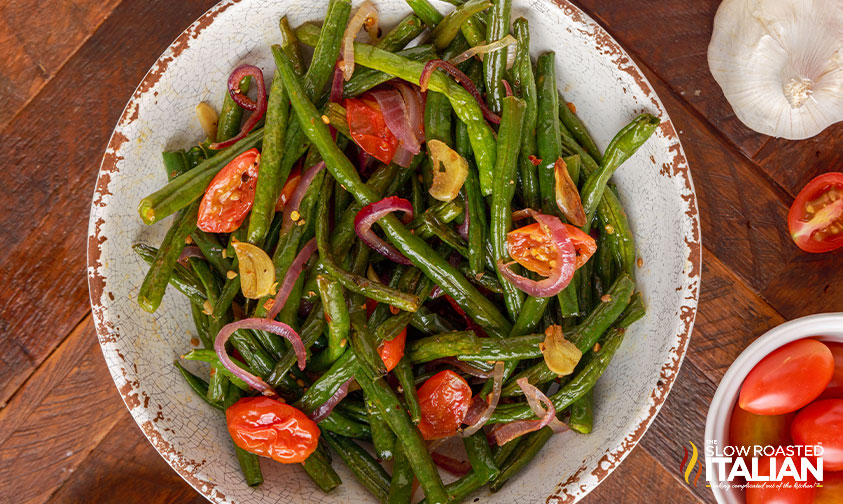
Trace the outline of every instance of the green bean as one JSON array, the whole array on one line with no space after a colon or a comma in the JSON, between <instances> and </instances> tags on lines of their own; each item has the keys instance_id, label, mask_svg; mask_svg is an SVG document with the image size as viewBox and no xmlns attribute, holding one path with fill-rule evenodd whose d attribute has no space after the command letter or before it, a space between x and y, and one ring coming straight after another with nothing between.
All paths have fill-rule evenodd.
<instances>
[{"instance_id":1,"label":"green bean","mask_svg":"<svg viewBox=\"0 0 843 504\"><path fill-rule=\"evenodd\" d=\"M614 260L618 271L625 273L631 277L635 276L635 248L633 236L630 228L627 216L614 192L605 190L603 196L598 205L597 213L601 225L606 234L608 249Z\"/></svg>"},{"instance_id":2,"label":"green bean","mask_svg":"<svg viewBox=\"0 0 843 504\"><path fill-rule=\"evenodd\" d=\"M392 52L398 52L424 31L424 24L416 15L412 14L404 18L393 28L382 37L375 43L376 47ZM315 46L322 28L312 23L305 23L296 29L296 34L302 43L311 46Z\"/></svg>"},{"instance_id":3,"label":"green bean","mask_svg":"<svg viewBox=\"0 0 843 504\"><path fill-rule=\"evenodd\" d=\"M229 370L223 366L218 357L213 349L194 349L181 356L183 359L188 360L205 362L210 364L211 368L217 369L220 373L227 378L238 388L244 391L249 391L249 386L245 382ZM237 359L232 357L231 359L235 365L244 370L250 371L249 367Z\"/></svg>"},{"instance_id":4,"label":"green bean","mask_svg":"<svg viewBox=\"0 0 843 504\"><path fill-rule=\"evenodd\" d=\"M353 474L382 504L388 500L390 478L383 468L361 447L350 439L325 432L323 437L333 450L338 453Z\"/></svg>"},{"instance_id":5,"label":"green bean","mask_svg":"<svg viewBox=\"0 0 843 504\"><path fill-rule=\"evenodd\" d=\"M188 171L190 168L187 156L184 150L179 150L175 151L166 151L162 152L162 157L166 175L169 181Z\"/></svg>"},{"instance_id":6,"label":"green bean","mask_svg":"<svg viewBox=\"0 0 843 504\"><path fill-rule=\"evenodd\" d=\"M549 427L545 427L537 431L527 434L525 442L519 444L517 456L507 462L501 469L499 476L491 483L490 488L493 492L498 492L505 482L525 467L535 456L553 435L553 431Z\"/></svg>"},{"instance_id":7,"label":"green bean","mask_svg":"<svg viewBox=\"0 0 843 504\"><path fill-rule=\"evenodd\" d=\"M326 355L322 361L322 365L329 365L342 355L345 350L350 328L350 322L346 303L342 287L338 282L328 277L318 275L317 280L320 295L328 326L328 348L319 355Z\"/></svg>"},{"instance_id":8,"label":"green bean","mask_svg":"<svg viewBox=\"0 0 843 504\"><path fill-rule=\"evenodd\" d=\"M574 402L571 407L569 423L570 428L575 431L584 434L588 434L592 432L593 426L593 390L589 390L585 395Z\"/></svg>"},{"instance_id":9,"label":"green bean","mask_svg":"<svg viewBox=\"0 0 843 504\"><path fill-rule=\"evenodd\" d=\"M600 351L595 354L593 359L586 364L574 377L557 392L549 397L557 411L563 410L572 404L589 390L593 388L597 380L605 371L623 339L625 332L624 328L614 328L610 332ZM499 406L490 419L489 423L505 423L517 420L534 418L534 414L527 404L522 403L518 404L508 404Z\"/></svg>"},{"instance_id":10,"label":"green bean","mask_svg":"<svg viewBox=\"0 0 843 504\"><path fill-rule=\"evenodd\" d=\"M460 31L461 26L466 20L479 13L489 8L493 4L488 0L469 0L444 17L432 32L435 46L438 50L442 50L449 45Z\"/></svg>"},{"instance_id":11,"label":"green bean","mask_svg":"<svg viewBox=\"0 0 843 504\"><path fill-rule=\"evenodd\" d=\"M228 392L229 382L225 377L221 371L214 367L210 368L210 377L207 395L207 399L211 402L222 402Z\"/></svg>"},{"instance_id":12,"label":"green bean","mask_svg":"<svg viewBox=\"0 0 843 504\"><path fill-rule=\"evenodd\" d=\"M408 459L400 443L396 443L393 463L392 476L387 500L388 504L408 504L411 502L414 476L412 468Z\"/></svg>"},{"instance_id":13,"label":"green bean","mask_svg":"<svg viewBox=\"0 0 843 504\"><path fill-rule=\"evenodd\" d=\"M602 154L582 121L576 114L564 97L560 91L559 96L559 116L562 123L572 136L588 153L598 163L602 161Z\"/></svg>"},{"instance_id":14,"label":"green bean","mask_svg":"<svg viewBox=\"0 0 843 504\"><path fill-rule=\"evenodd\" d=\"M447 293L452 296L468 315L486 328L487 332L494 334L506 334L511 326L506 319L497 309L492 302L482 296L459 272L422 240L407 230L394 215L388 215L379 221L387 236L394 246ZM326 125L321 121L315 108L303 95L290 66L280 51L273 47L273 52L289 93L293 107L308 136L319 149L331 174L343 186L352 193L359 204L364 205L373 202L377 196L375 192L363 183L354 167L332 141ZM364 54L365 51L355 51Z\"/></svg>"},{"instance_id":15,"label":"green bean","mask_svg":"<svg viewBox=\"0 0 843 504\"><path fill-rule=\"evenodd\" d=\"M165 236L153 262L143 281L137 297L139 305L146 311L151 313L155 312L160 304L179 257L185 245L185 241L196 226L198 207L197 201L188 208L178 214L172 226Z\"/></svg>"},{"instance_id":16,"label":"green bean","mask_svg":"<svg viewBox=\"0 0 843 504\"><path fill-rule=\"evenodd\" d=\"M493 132L483 117L479 104L464 88L440 72L433 72L429 82L429 89L445 94L450 100L457 117L466 124L476 163L480 171L481 186L485 196L491 193L495 155L495 140ZM419 82L424 67L423 63L410 60L365 44L355 43L355 61L363 66L380 70L415 84Z\"/></svg>"},{"instance_id":17,"label":"green bean","mask_svg":"<svg viewBox=\"0 0 843 504\"><path fill-rule=\"evenodd\" d=\"M472 276L483 274L483 262L485 253L486 233L486 214L485 203L481 192L479 178L471 154L471 148L468 137L468 132L464 123L457 121L455 127L456 151L468 161L469 168L463 189L470 224L468 228L468 263Z\"/></svg>"},{"instance_id":18,"label":"green bean","mask_svg":"<svg viewBox=\"0 0 843 504\"><path fill-rule=\"evenodd\" d=\"M507 52L502 50L488 53L483 57L483 72L486 91L486 100L489 107L494 113L501 114L503 107L503 100L506 95L503 81L505 77ZM511 0L493 0L493 5L487 16L486 39L489 43L499 40L509 34L510 26Z\"/></svg>"},{"instance_id":19,"label":"green bean","mask_svg":"<svg viewBox=\"0 0 843 504\"><path fill-rule=\"evenodd\" d=\"M350 378L352 378L356 369L357 361L352 350L347 350L340 358L335 361L328 371L313 383L295 405L307 414L312 413L315 409L333 396L337 389Z\"/></svg>"},{"instance_id":20,"label":"green bean","mask_svg":"<svg viewBox=\"0 0 843 504\"><path fill-rule=\"evenodd\" d=\"M342 437L366 440L371 440L371 431L369 425L354 421L335 411L318 423L320 429L329 431L338 434Z\"/></svg>"},{"instance_id":21,"label":"green bean","mask_svg":"<svg viewBox=\"0 0 843 504\"><path fill-rule=\"evenodd\" d=\"M394 434L383 418L380 413L371 402L367 400L366 404L372 435L372 440L377 458L381 461L392 460L393 454L396 444L396 439Z\"/></svg>"},{"instance_id":22,"label":"green bean","mask_svg":"<svg viewBox=\"0 0 843 504\"><path fill-rule=\"evenodd\" d=\"M399 391L403 391L405 401L409 415L414 424L418 424L421 419L421 413L419 400L415 384L415 378L413 374L412 366L408 358L402 357L392 371L399 383L400 387Z\"/></svg>"},{"instance_id":23,"label":"green bean","mask_svg":"<svg viewBox=\"0 0 843 504\"><path fill-rule=\"evenodd\" d=\"M336 408L349 418L361 423L369 423L368 412L365 403L360 401L355 401L351 399L345 399L338 404Z\"/></svg>"},{"instance_id":24,"label":"green bean","mask_svg":"<svg viewBox=\"0 0 843 504\"><path fill-rule=\"evenodd\" d=\"M286 15L279 20L279 28L281 36L281 47L290 60L298 76L303 76L306 70L305 64L298 45L298 40L295 32L290 26Z\"/></svg>"},{"instance_id":25,"label":"green bean","mask_svg":"<svg viewBox=\"0 0 843 504\"><path fill-rule=\"evenodd\" d=\"M248 135L233 145L217 152L214 156L202 162L195 168L171 181L162 188L143 198L139 204L138 213L145 224L152 224L189 205L200 198L215 175L226 165L238 155L252 148L259 146L263 138L264 130L260 128L253 131Z\"/></svg>"},{"instance_id":26,"label":"green bean","mask_svg":"<svg viewBox=\"0 0 843 504\"><path fill-rule=\"evenodd\" d=\"M209 321L209 317L202 312L203 307L195 303L191 302L191 314L200 340L205 348L210 348L213 346L214 336L210 335Z\"/></svg>"},{"instance_id":27,"label":"green bean","mask_svg":"<svg viewBox=\"0 0 843 504\"><path fill-rule=\"evenodd\" d=\"M544 339L544 335L538 334L513 337L503 339L481 338L471 331L461 331L441 334L414 340L408 343L404 352L413 364L428 362L441 358L450 357L455 357L461 360L493 361L498 360L514 360L526 358L533 358L542 356L538 346Z\"/></svg>"},{"instance_id":28,"label":"green bean","mask_svg":"<svg viewBox=\"0 0 843 504\"><path fill-rule=\"evenodd\" d=\"M511 96L502 99L502 113L498 138L496 163L492 197L491 230L490 234L495 262L507 262L509 258L506 248L506 235L512 227L511 205L514 194L518 155L520 151L522 130L526 105L523 100ZM523 302L523 292L516 287L496 268L498 279L504 291L504 299L511 319L515 320L521 310Z\"/></svg>"},{"instance_id":29,"label":"green bean","mask_svg":"<svg viewBox=\"0 0 843 504\"><path fill-rule=\"evenodd\" d=\"M220 275L226 275L228 271L232 270L231 260L226 258L222 257L223 246L219 242L216 235L205 232L197 228L191 234L192 242L197 245L205 258L215 269Z\"/></svg>"},{"instance_id":30,"label":"green bean","mask_svg":"<svg viewBox=\"0 0 843 504\"><path fill-rule=\"evenodd\" d=\"M443 15L427 0L406 0L408 4L416 15L429 27L433 30L443 19Z\"/></svg>"},{"instance_id":31,"label":"green bean","mask_svg":"<svg viewBox=\"0 0 843 504\"><path fill-rule=\"evenodd\" d=\"M515 439L511 442L500 445L495 444L492 449L494 459L500 468L505 467L507 463L517 456L519 445L526 441L524 436Z\"/></svg>"},{"instance_id":32,"label":"green bean","mask_svg":"<svg viewBox=\"0 0 843 504\"><path fill-rule=\"evenodd\" d=\"M263 482L263 478L260 467L258 456L243 449L235 445L234 447L237 458L246 482L249 486L258 486ZM223 409L225 411L242 397L242 392L236 388L230 390L226 397Z\"/></svg>"},{"instance_id":33,"label":"green bean","mask_svg":"<svg viewBox=\"0 0 843 504\"><path fill-rule=\"evenodd\" d=\"M476 46L483 45L486 37L486 27L481 18L482 16L478 14L466 20L460 27L461 32L468 42L472 47Z\"/></svg>"},{"instance_id":34,"label":"green bean","mask_svg":"<svg viewBox=\"0 0 843 504\"><path fill-rule=\"evenodd\" d=\"M386 375L387 371L384 363L378 351L378 342L369 330L366 324L365 305L361 307L360 305L354 306L356 302L352 300L353 305L350 315L352 325L351 340L352 349L357 357L365 362L368 367L372 369L373 376L380 377Z\"/></svg>"},{"instance_id":35,"label":"green bean","mask_svg":"<svg viewBox=\"0 0 843 504\"><path fill-rule=\"evenodd\" d=\"M302 464L305 471L311 479L323 492L328 493L343 483L339 476L331 466L330 460L327 456L320 453L320 450L317 446L317 450L312 453Z\"/></svg>"},{"instance_id":36,"label":"green bean","mask_svg":"<svg viewBox=\"0 0 843 504\"><path fill-rule=\"evenodd\" d=\"M204 289L199 280L192 271L177 263L174 269L168 280L168 282L190 299L192 303L200 305L204 304L207 298ZM158 253L158 249L148 245L139 243L132 245L132 249L146 262L152 265Z\"/></svg>"},{"instance_id":37,"label":"green bean","mask_svg":"<svg viewBox=\"0 0 843 504\"><path fill-rule=\"evenodd\" d=\"M284 149L284 143L289 115L289 106L284 88L282 79L278 75L272 82L267 105L264 140L260 158L260 165L255 188L254 199L248 224L247 241L252 244L261 245L265 237L273 217L282 185L286 178L282 179L279 175Z\"/></svg>"},{"instance_id":38,"label":"green bean","mask_svg":"<svg viewBox=\"0 0 843 504\"><path fill-rule=\"evenodd\" d=\"M555 202L555 181L554 168L556 160L561 156L560 131L558 111L558 98L555 71L555 52L546 52L539 56L537 62L537 119L536 128L538 157L542 160L538 166L538 176L541 199L541 208L544 213L555 215L560 214Z\"/></svg>"},{"instance_id":39,"label":"green bean","mask_svg":"<svg viewBox=\"0 0 843 504\"><path fill-rule=\"evenodd\" d=\"M209 405L217 409L222 410L223 408L221 403L210 401L207 396L209 384L186 369L177 361L175 360L174 365L193 391Z\"/></svg>"},{"instance_id":40,"label":"green bean","mask_svg":"<svg viewBox=\"0 0 843 504\"><path fill-rule=\"evenodd\" d=\"M463 443L474 473L482 480L488 482L496 478L500 472L496 464L484 432L478 431L472 435L463 438Z\"/></svg>"},{"instance_id":41,"label":"green bean","mask_svg":"<svg viewBox=\"0 0 843 504\"><path fill-rule=\"evenodd\" d=\"M195 168L197 166L208 157L205 152L204 146L201 145L193 147L186 152L186 156L188 163L190 169ZM210 142L207 139L206 142Z\"/></svg>"},{"instance_id":42,"label":"green bean","mask_svg":"<svg viewBox=\"0 0 843 504\"><path fill-rule=\"evenodd\" d=\"M231 139L240 132L241 121L244 110L233 101L227 88L224 95L223 104L220 113L217 126L216 142L220 142ZM240 93L244 95L249 92L251 80L251 76L246 76L240 81L239 86Z\"/></svg>"},{"instance_id":43,"label":"green bean","mask_svg":"<svg viewBox=\"0 0 843 504\"><path fill-rule=\"evenodd\" d=\"M515 63L513 69L516 91L526 103L521 149L519 160L521 179L522 200L526 208L540 208L538 176L536 167L530 159L531 155L535 157L537 151L536 136L537 111L538 109L536 83L529 51L530 45L530 38L528 21L522 16L514 21L513 30L518 41Z\"/></svg>"},{"instance_id":44,"label":"green bean","mask_svg":"<svg viewBox=\"0 0 843 504\"><path fill-rule=\"evenodd\" d=\"M588 176L581 190L582 203L587 217L587 221L590 222L602 197L609 179L617 168L637 151L646 141L660 124L660 119L650 114L641 114L630 123L619 131L607 147L603 160L598 171Z\"/></svg>"},{"instance_id":45,"label":"green bean","mask_svg":"<svg viewBox=\"0 0 843 504\"><path fill-rule=\"evenodd\" d=\"M447 97L441 93L430 91L427 95L425 102L424 117L424 130L426 142L433 140L439 140L451 147L455 146L451 133L451 106Z\"/></svg>"}]
</instances>

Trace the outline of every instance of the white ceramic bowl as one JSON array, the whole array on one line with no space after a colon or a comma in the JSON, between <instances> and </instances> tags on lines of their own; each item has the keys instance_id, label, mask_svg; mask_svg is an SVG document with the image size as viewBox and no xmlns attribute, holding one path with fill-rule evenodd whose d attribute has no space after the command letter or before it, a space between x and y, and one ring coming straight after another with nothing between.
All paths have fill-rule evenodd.
<instances>
[{"instance_id":1,"label":"white ceramic bowl","mask_svg":"<svg viewBox=\"0 0 843 504\"><path fill-rule=\"evenodd\" d=\"M720 447L728 445L729 422L738 397L741 386L748 373L765 357L775 350L791 342L806 338L814 338L827 341L843 342L843 313L829 313L807 316L784 323L768 331L758 338L743 351L729 368L720 383L710 405L706 421L705 436L706 443L714 440ZM723 504L741 504L745 502L744 494L742 490L718 488L717 473L706 475L715 479L711 483L712 490L718 503Z\"/></svg>"},{"instance_id":2,"label":"white ceramic bowl","mask_svg":"<svg viewBox=\"0 0 843 504\"><path fill-rule=\"evenodd\" d=\"M263 462L266 482L258 489L244 486L221 415L196 398L173 368L171 362L188 349L192 328L188 303L179 293L170 291L156 314L143 313L135 299L147 267L129 248L134 242L160 243L171 220L149 227L140 222L136 210L139 199L166 183L159 156L162 149L189 146L204 136L193 111L197 101L207 101L219 107L228 73L239 63L254 63L267 72L267 83L274 68L268 47L279 41L277 20L286 13L292 25L323 18L326 1L298 0L223 0L188 28L157 61L129 101L106 150L92 205L89 233L89 281L94 319L107 364L126 405L146 436L172 467L201 493L214 502L368 502L372 499L339 462L335 463L345 483L328 497L318 492L299 467ZM639 441L666 398L684 356L696 312L700 275L700 238L696 201L689 171L677 134L654 90L621 47L593 21L565 0L514 0L513 15L530 19L533 57L546 50L557 50L558 83L589 127L600 147L605 148L617 130L643 110L659 116L664 122L651 139L622 168L615 178L627 209L643 265L636 278L649 309L646 317L631 328L621 348L596 388L596 420L593 434L586 436L569 433L556 436L526 470L496 494L486 497L487 502L577 501L610 473ZM410 12L404 0L376 0L386 27ZM454 8L443 2L433 2L444 12Z\"/></svg>"}]
</instances>

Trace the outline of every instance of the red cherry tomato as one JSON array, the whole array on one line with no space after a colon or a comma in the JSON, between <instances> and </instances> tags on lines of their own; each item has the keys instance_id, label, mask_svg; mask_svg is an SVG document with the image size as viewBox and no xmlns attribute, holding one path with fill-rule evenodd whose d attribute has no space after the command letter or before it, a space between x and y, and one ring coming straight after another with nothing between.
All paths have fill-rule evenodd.
<instances>
[{"instance_id":1,"label":"red cherry tomato","mask_svg":"<svg viewBox=\"0 0 843 504\"><path fill-rule=\"evenodd\" d=\"M283 187L276 204L275 211L277 212L282 211L287 202L289 201L296 189L301 179L301 167L297 164L291 171Z\"/></svg>"},{"instance_id":2,"label":"red cherry tomato","mask_svg":"<svg viewBox=\"0 0 843 504\"><path fill-rule=\"evenodd\" d=\"M760 415L778 415L793 412L808 404L819 396L831 380L834 370L834 361L830 349L820 342L812 339L804 339L792 342L777 349L762 359L748 374L741 388L739 399L739 406L748 412Z\"/></svg>"},{"instance_id":3,"label":"red cherry tomato","mask_svg":"<svg viewBox=\"0 0 843 504\"><path fill-rule=\"evenodd\" d=\"M389 163L392 159L398 146L398 140L395 136L387 127L380 108L377 102L366 93L358 98L351 98L346 100L346 115L352 139L367 153L384 163Z\"/></svg>"},{"instance_id":4,"label":"red cherry tomato","mask_svg":"<svg viewBox=\"0 0 843 504\"><path fill-rule=\"evenodd\" d=\"M823 343L831 350L835 365L834 373L830 382L819 398L821 399L838 398L843 398L843 343L829 342Z\"/></svg>"},{"instance_id":5,"label":"red cherry tomato","mask_svg":"<svg viewBox=\"0 0 843 504\"><path fill-rule=\"evenodd\" d=\"M813 504L840 504L843 500L843 472L832 472L824 470L822 485L816 488Z\"/></svg>"},{"instance_id":6,"label":"red cherry tomato","mask_svg":"<svg viewBox=\"0 0 843 504\"><path fill-rule=\"evenodd\" d=\"M511 258L529 270L544 276L549 276L552 270L549 260L555 256L555 246L549 237L544 233L539 223L535 223L510 231L507 235L507 249ZM589 235L578 228L567 224L563 224L577 252L576 268L580 267L586 263L597 248L595 240Z\"/></svg>"},{"instance_id":7,"label":"red cherry tomato","mask_svg":"<svg viewBox=\"0 0 843 504\"><path fill-rule=\"evenodd\" d=\"M444 370L429 378L418 390L419 401L421 409L421 422L417 425L425 440L445 438L456 434L466 415L472 398L472 393L470 387L462 377L450 370Z\"/></svg>"},{"instance_id":8,"label":"red cherry tomato","mask_svg":"<svg viewBox=\"0 0 843 504\"><path fill-rule=\"evenodd\" d=\"M788 225L791 236L798 247L807 252L819 253L834 250L843 246L843 173L831 172L819 176L810 181L799 193L791 206L788 216Z\"/></svg>"},{"instance_id":9,"label":"red cherry tomato","mask_svg":"<svg viewBox=\"0 0 843 504\"><path fill-rule=\"evenodd\" d=\"M797 414L791 426L791 434L795 444L812 446L823 445L823 469L829 471L838 471L843 470L843 399L828 399L815 402L807 406Z\"/></svg>"},{"instance_id":10,"label":"red cherry tomato","mask_svg":"<svg viewBox=\"0 0 843 504\"><path fill-rule=\"evenodd\" d=\"M746 488L746 504L812 504L815 491L814 487L815 481L811 480L807 482L797 482L794 477L786 476L779 481L763 482L752 482L752 486ZM770 460L775 458L776 466L776 472L780 472L787 456L761 457L758 462L758 475L765 476L770 476ZM798 459L792 459L798 470L800 466ZM812 475L808 474L809 480ZM796 488L797 484L801 488ZM785 487L789 484L790 488Z\"/></svg>"},{"instance_id":11,"label":"red cherry tomato","mask_svg":"<svg viewBox=\"0 0 843 504\"><path fill-rule=\"evenodd\" d=\"M729 442L731 446L747 447L751 450L753 446L784 446L790 444L790 425L796 413L791 413L783 415L756 415L745 411L736 405L731 416L729 431Z\"/></svg>"},{"instance_id":12,"label":"red cherry tomato","mask_svg":"<svg viewBox=\"0 0 843 504\"><path fill-rule=\"evenodd\" d=\"M258 173L259 157L259 151L253 148L237 156L216 175L208 186L200 203L197 224L201 230L213 233L229 233L238 229L251 209L254 199L255 187Z\"/></svg>"},{"instance_id":13,"label":"red cherry tomato","mask_svg":"<svg viewBox=\"0 0 843 504\"><path fill-rule=\"evenodd\" d=\"M282 463L301 463L317 448L320 431L316 424L301 411L277 400L262 396L242 398L226 410L226 417L229 433L237 446L249 452L268 457Z\"/></svg>"},{"instance_id":14,"label":"red cherry tomato","mask_svg":"<svg viewBox=\"0 0 843 504\"><path fill-rule=\"evenodd\" d=\"M382 342L378 348L378 352L388 372L389 371L393 370L404 354L405 343L407 332L405 327L396 337L391 340L386 340Z\"/></svg>"}]
</instances>

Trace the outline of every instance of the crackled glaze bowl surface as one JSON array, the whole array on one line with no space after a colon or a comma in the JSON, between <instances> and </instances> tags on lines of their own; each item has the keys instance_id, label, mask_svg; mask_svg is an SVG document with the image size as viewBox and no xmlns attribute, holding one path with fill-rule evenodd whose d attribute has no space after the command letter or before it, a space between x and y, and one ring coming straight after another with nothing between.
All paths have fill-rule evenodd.
<instances>
[{"instance_id":1,"label":"crackled glaze bowl surface","mask_svg":"<svg viewBox=\"0 0 843 504\"><path fill-rule=\"evenodd\" d=\"M266 482L256 489L244 485L222 415L195 397L171 363L189 348L193 331L188 301L171 288L155 315L141 311L135 299L147 267L129 248L135 242L160 243L171 219L150 227L141 223L136 211L139 199L166 183L160 155L163 149L188 147L204 137L193 110L199 100L219 106L228 73L241 62L261 66L268 82L274 69L268 47L279 40L276 21L285 13L294 27L307 20L321 20L326 2L295 0L222 1L189 27L162 55L132 95L107 147L93 198L89 227L88 270L92 307L105 360L130 413L157 450L182 477L211 501L244 503L371 502L372 498L337 461L335 465L345 483L330 495L319 493L299 467L262 461ZM513 17L524 16L530 21L533 56L552 49L557 52L557 80L567 99L573 102L601 148L605 148L616 131L642 111L653 113L664 121L653 137L614 176L630 219L643 265L637 270L637 281L648 308L647 316L632 327L609 368L596 387L595 431L588 437L570 432L555 436L526 470L494 495L483 489L474 496L493 503L534 502L576 502L603 480L635 446L664 402L678 371L690 337L699 295L701 250L698 215L692 181L679 138L654 90L626 53L603 29L566 0L514 0ZM377 0L384 26L390 26L410 11L402 0ZM435 2L443 13L453 7Z\"/></svg>"}]
</instances>

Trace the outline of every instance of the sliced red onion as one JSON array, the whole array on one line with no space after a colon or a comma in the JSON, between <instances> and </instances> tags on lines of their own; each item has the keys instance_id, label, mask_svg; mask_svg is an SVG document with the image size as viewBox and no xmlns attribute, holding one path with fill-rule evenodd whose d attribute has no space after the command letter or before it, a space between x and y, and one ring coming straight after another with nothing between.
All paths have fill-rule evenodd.
<instances>
[{"instance_id":1,"label":"sliced red onion","mask_svg":"<svg viewBox=\"0 0 843 504\"><path fill-rule=\"evenodd\" d=\"M526 377L522 377L516 381L524 392L532 409L535 405L534 413L540 418L536 420L523 420L497 425L491 432L492 440L499 446L504 444L525 434L536 431L550 424L554 418L555 420L556 410L551 400L538 389L529 384ZM542 408L538 403L544 403L546 409Z\"/></svg>"},{"instance_id":2,"label":"sliced red onion","mask_svg":"<svg viewBox=\"0 0 843 504\"><path fill-rule=\"evenodd\" d=\"M436 465L448 472L459 477L464 476L469 473L472 469L470 462L466 460L458 460L449 456L435 452L431 452L431 457Z\"/></svg>"},{"instance_id":3,"label":"sliced red onion","mask_svg":"<svg viewBox=\"0 0 843 504\"><path fill-rule=\"evenodd\" d=\"M419 143L424 142L423 111L423 107L422 98L419 91L405 82L395 79L392 84L400 93L404 101L407 112L410 125L413 127L413 131Z\"/></svg>"},{"instance_id":4,"label":"sliced red onion","mask_svg":"<svg viewBox=\"0 0 843 504\"><path fill-rule=\"evenodd\" d=\"M396 150L394 156L393 154L392 162L401 167L406 168L410 166L412 162L414 155L413 153L406 149L401 145L399 145Z\"/></svg>"},{"instance_id":5,"label":"sliced red onion","mask_svg":"<svg viewBox=\"0 0 843 504\"><path fill-rule=\"evenodd\" d=\"M430 295L429 296L430 299L436 299L443 295L443 290L437 285L435 285L431 291Z\"/></svg>"},{"instance_id":6,"label":"sliced red onion","mask_svg":"<svg viewBox=\"0 0 843 504\"><path fill-rule=\"evenodd\" d=\"M497 260L497 267L501 274L517 288L532 296L539 297L549 297L557 294L563 290L570 282L575 270L576 260L576 251L562 222L556 217L543 214L531 210L531 214L556 246L556 257L550 261L554 265L549 276L539 281L535 281L515 273L508 267L513 263L504 264L501 258Z\"/></svg>"},{"instance_id":7,"label":"sliced red onion","mask_svg":"<svg viewBox=\"0 0 843 504\"><path fill-rule=\"evenodd\" d=\"M568 426L556 418L555 409L550 400L541 390L529 383L527 377L521 377L516 382L524 393L527 400L528 404L535 415L541 419L547 415L550 419L547 425L557 433L569 430ZM554 414L548 415L546 409L541 403L550 404L548 408L554 408Z\"/></svg>"},{"instance_id":8,"label":"sliced red onion","mask_svg":"<svg viewBox=\"0 0 843 504\"><path fill-rule=\"evenodd\" d=\"M354 40L362 27L366 24L368 19L373 19L376 27L378 20L378 12L372 2L367 0L360 6L355 14L350 20L344 33L342 42L343 74L345 80L349 80L353 73L355 65L354 60Z\"/></svg>"},{"instance_id":9,"label":"sliced red onion","mask_svg":"<svg viewBox=\"0 0 843 504\"><path fill-rule=\"evenodd\" d=\"M316 239L312 238L301 250L290 265L275 297L272 305L266 316L267 319L274 320L285 304L297 280L310 257L317 249Z\"/></svg>"},{"instance_id":10,"label":"sliced red onion","mask_svg":"<svg viewBox=\"0 0 843 504\"><path fill-rule=\"evenodd\" d=\"M321 161L304 171L299 182L289 200L284 207L284 213L282 219L282 228L281 233L284 234L292 228L295 223L292 219L292 215L293 211L298 212L302 200L306 192L316 175L326 166L324 161Z\"/></svg>"},{"instance_id":11,"label":"sliced red onion","mask_svg":"<svg viewBox=\"0 0 843 504\"><path fill-rule=\"evenodd\" d=\"M343 96L343 79L342 68L338 62L335 67L330 95L330 102L341 103Z\"/></svg>"},{"instance_id":12,"label":"sliced red onion","mask_svg":"<svg viewBox=\"0 0 843 504\"><path fill-rule=\"evenodd\" d=\"M405 223L413 218L413 206L408 200L394 196L390 196L379 201L368 204L359 211L355 217L354 225L356 234L371 248L398 264L409 265L413 264L396 249L376 235L371 228L377 221L391 212L400 211L405 213Z\"/></svg>"},{"instance_id":13,"label":"sliced red onion","mask_svg":"<svg viewBox=\"0 0 843 504\"><path fill-rule=\"evenodd\" d=\"M501 361L496 362L492 372L493 384L493 389L490 397L487 402L480 398L479 405L482 409L475 408L474 402L463 422L470 426L461 433L464 438L472 435L483 427L491 417L498 404L501 394L504 369L504 363Z\"/></svg>"},{"instance_id":14,"label":"sliced red onion","mask_svg":"<svg viewBox=\"0 0 843 504\"><path fill-rule=\"evenodd\" d=\"M441 363L449 365L464 373L474 377L488 379L492 377L492 371L485 371L471 365L467 362L459 360L453 357L447 357L445 358L438 359L433 363Z\"/></svg>"},{"instance_id":15,"label":"sliced red onion","mask_svg":"<svg viewBox=\"0 0 843 504\"><path fill-rule=\"evenodd\" d=\"M507 34L506 36L496 41L489 44L474 46L448 61L452 64L456 65L461 63L476 55L480 55L480 56L506 48L517 43L517 41L511 34Z\"/></svg>"},{"instance_id":16,"label":"sliced red onion","mask_svg":"<svg viewBox=\"0 0 843 504\"><path fill-rule=\"evenodd\" d=\"M468 240L468 232L470 224L470 220L468 204L468 198L466 198L464 203L465 207L463 223L458 225L456 229L457 231L463 239Z\"/></svg>"},{"instance_id":17,"label":"sliced red onion","mask_svg":"<svg viewBox=\"0 0 843 504\"><path fill-rule=\"evenodd\" d=\"M475 98L486 120L495 124L500 124L500 117L493 112L486 106L485 102L477 89L471 80L465 74L452 64L443 60L430 60L426 64L422 72L419 84L422 92L426 91L431 77L436 68L441 68L447 72L464 88Z\"/></svg>"},{"instance_id":18,"label":"sliced red onion","mask_svg":"<svg viewBox=\"0 0 843 504\"><path fill-rule=\"evenodd\" d=\"M342 384L328 400L318 407L311 413L307 416L312 420L317 423L329 416L335 406L345 398L349 391L349 387L354 378L350 378Z\"/></svg>"},{"instance_id":19,"label":"sliced red onion","mask_svg":"<svg viewBox=\"0 0 843 504\"><path fill-rule=\"evenodd\" d=\"M513 222L526 219L532 216L531 212L535 212L536 211L528 207L523 209L512 212L511 218Z\"/></svg>"},{"instance_id":20,"label":"sliced red onion","mask_svg":"<svg viewBox=\"0 0 843 504\"><path fill-rule=\"evenodd\" d=\"M227 354L225 346L229 338L235 331L243 329L251 329L265 331L286 338L290 343L297 357L299 368L303 370L306 365L306 351L300 336L289 326L282 322L260 318L246 318L223 326L216 337L214 344L214 349L222 365L253 388L266 395L275 396L274 390L265 382L261 378L254 375L236 365Z\"/></svg>"},{"instance_id":21,"label":"sliced red onion","mask_svg":"<svg viewBox=\"0 0 843 504\"><path fill-rule=\"evenodd\" d=\"M400 141L399 145L410 151L414 154L418 154L421 146L414 131L415 127L410 121L410 119L405 102L400 93L395 89L380 89L370 92L371 96L377 101L387 127L396 137Z\"/></svg>"},{"instance_id":22,"label":"sliced red onion","mask_svg":"<svg viewBox=\"0 0 843 504\"><path fill-rule=\"evenodd\" d=\"M502 79L501 81L505 89L505 96L508 97L513 96L513 92L511 86L507 80L506 79Z\"/></svg>"},{"instance_id":23,"label":"sliced red onion","mask_svg":"<svg viewBox=\"0 0 843 504\"><path fill-rule=\"evenodd\" d=\"M246 136L263 117L266 112L267 106L267 95L262 72L258 67L251 65L241 65L235 69L229 77L228 84L229 94L234 101L240 106L245 109L253 111L242 126L240 132L235 136L230 139L220 142L212 143L209 147L214 150L219 150L232 145ZM253 101L239 91L239 83L245 76L251 76L255 85L257 92L257 100Z\"/></svg>"},{"instance_id":24,"label":"sliced red onion","mask_svg":"<svg viewBox=\"0 0 843 504\"><path fill-rule=\"evenodd\" d=\"M193 245L184 247L177 261L180 265L186 266L188 263L188 258L195 258L204 259L204 256L198 246Z\"/></svg>"}]
</instances>

